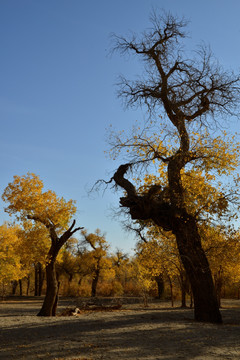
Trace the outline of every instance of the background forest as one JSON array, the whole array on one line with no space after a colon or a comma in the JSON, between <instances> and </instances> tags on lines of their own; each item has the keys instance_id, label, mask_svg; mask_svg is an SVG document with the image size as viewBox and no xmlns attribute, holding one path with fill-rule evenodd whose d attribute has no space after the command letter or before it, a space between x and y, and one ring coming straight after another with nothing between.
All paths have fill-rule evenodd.
<instances>
[{"instance_id":1,"label":"background forest","mask_svg":"<svg viewBox=\"0 0 240 360\"><path fill-rule=\"evenodd\" d=\"M136 222L135 226L128 225L130 231L135 233L136 242L135 253L131 256L118 249L112 251L103 233L98 228L93 234L82 228L76 228L79 232L78 236L71 236L59 251L56 262L56 276L59 287L59 294L63 296L79 296L83 297L108 296L114 297L131 296L141 296L146 303L149 296L164 299L171 299L173 304L175 299L181 300L183 306L192 305L192 298L190 285L181 261L174 236L161 230L153 224L147 228ZM43 191L43 182L34 174L28 174L22 177L15 177L5 190L2 198L12 202L5 210L11 213L17 215L18 223L5 223L0 226L0 272L1 296L5 297L10 295L39 296L46 294L46 267L48 263L49 249L51 245L51 237L46 222L48 218L55 222L58 234L64 232L76 210L73 200L67 202L62 198L58 198L53 191ZM222 297L240 299L240 239L239 232L228 227L207 225L200 228L204 240L203 246L208 258L213 276L219 303ZM37 221L32 219L41 219Z\"/></svg>"}]
</instances>

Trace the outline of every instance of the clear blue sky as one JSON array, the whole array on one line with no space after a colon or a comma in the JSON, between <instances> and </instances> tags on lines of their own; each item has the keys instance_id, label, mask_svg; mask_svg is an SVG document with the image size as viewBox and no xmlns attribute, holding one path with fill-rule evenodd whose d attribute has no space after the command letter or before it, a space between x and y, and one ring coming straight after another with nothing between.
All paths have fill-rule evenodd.
<instances>
[{"instance_id":1,"label":"clear blue sky","mask_svg":"<svg viewBox=\"0 0 240 360\"><path fill-rule=\"evenodd\" d=\"M0 194L15 175L23 175L29 172L37 173L43 181L47 189L52 189L60 196L77 200L77 223L92 232L97 228L105 232L113 250L117 247L129 252L135 245L134 237L125 233L116 219L111 218L111 206L117 206L120 193L116 194L109 189L105 193L88 197L87 190L100 178L108 179L120 163L111 161L105 157L106 143L106 129L111 124L119 129L128 127L137 119L141 119L142 113L135 111L124 111L116 94L114 84L119 73L126 73L134 77L137 65L118 56L107 57L110 43L109 33L125 35L131 30L138 32L144 30L149 24L149 13L153 7L162 8L175 14L182 15L189 19L189 44L194 46L202 40L210 44L213 51L224 67L238 71L240 63L240 0L234 0L120 0L0 0L0 119L1 123L0 142L1 172ZM9 218L3 211L4 203L0 202L0 223ZM237 130L236 123L231 130Z\"/></svg>"}]
</instances>

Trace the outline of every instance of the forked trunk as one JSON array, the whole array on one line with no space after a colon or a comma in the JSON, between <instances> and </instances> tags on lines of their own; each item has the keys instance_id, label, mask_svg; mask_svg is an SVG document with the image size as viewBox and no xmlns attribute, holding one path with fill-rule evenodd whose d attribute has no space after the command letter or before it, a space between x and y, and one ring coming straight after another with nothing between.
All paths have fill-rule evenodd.
<instances>
[{"instance_id":1,"label":"forked trunk","mask_svg":"<svg viewBox=\"0 0 240 360\"><path fill-rule=\"evenodd\" d=\"M181 259L187 274L190 282L194 300L194 308L195 320L204 322L219 323L223 322L220 313L215 289L208 261L204 251L201 245L201 240L198 231L195 219L189 216L186 218L175 219L174 230Z\"/></svg>"},{"instance_id":2,"label":"forked trunk","mask_svg":"<svg viewBox=\"0 0 240 360\"><path fill-rule=\"evenodd\" d=\"M57 294L58 289L58 285L56 277L55 262L56 261L51 261L47 264L46 269L46 276L47 286L46 293L42 307L38 314L38 316L53 316L55 315L53 310Z\"/></svg>"}]
</instances>

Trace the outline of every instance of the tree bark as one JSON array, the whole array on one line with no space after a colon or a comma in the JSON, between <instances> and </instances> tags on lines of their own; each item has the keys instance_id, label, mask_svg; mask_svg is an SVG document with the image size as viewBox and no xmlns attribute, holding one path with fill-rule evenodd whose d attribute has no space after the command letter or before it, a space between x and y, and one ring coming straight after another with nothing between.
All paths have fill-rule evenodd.
<instances>
[{"instance_id":1,"label":"tree bark","mask_svg":"<svg viewBox=\"0 0 240 360\"><path fill-rule=\"evenodd\" d=\"M157 284L157 288L158 292L157 298L160 299L162 298L164 290L164 282L162 274L159 275L154 277L155 280Z\"/></svg>"},{"instance_id":2,"label":"tree bark","mask_svg":"<svg viewBox=\"0 0 240 360\"><path fill-rule=\"evenodd\" d=\"M57 294L58 288L55 265L55 258L54 260L49 262L46 267L46 274L47 286L46 293L42 307L38 314L38 316L54 316L53 313L53 309Z\"/></svg>"},{"instance_id":3,"label":"tree bark","mask_svg":"<svg viewBox=\"0 0 240 360\"><path fill-rule=\"evenodd\" d=\"M100 272L99 268L98 270L97 268L93 278L92 283L91 296L94 297L96 296L97 285L98 283Z\"/></svg>"},{"instance_id":4,"label":"tree bark","mask_svg":"<svg viewBox=\"0 0 240 360\"><path fill-rule=\"evenodd\" d=\"M216 323L221 323L222 321L220 313L215 289L208 261L204 251L201 245L201 240L197 228L196 221L193 217L187 216L179 219L175 219L173 226L173 233L175 234L180 255L183 264L188 276L190 282L194 300L194 307L195 319L198 321Z\"/></svg>"},{"instance_id":5,"label":"tree bark","mask_svg":"<svg viewBox=\"0 0 240 360\"><path fill-rule=\"evenodd\" d=\"M16 280L14 280L11 282L12 286L12 295L15 295L16 294L16 290L18 285L18 281Z\"/></svg>"},{"instance_id":6,"label":"tree bark","mask_svg":"<svg viewBox=\"0 0 240 360\"><path fill-rule=\"evenodd\" d=\"M187 306L186 300L186 296L189 292L190 295L190 289L189 280L187 276L186 272L184 269L180 268L179 271L179 282L181 290L181 306L182 308L186 308Z\"/></svg>"},{"instance_id":7,"label":"tree bark","mask_svg":"<svg viewBox=\"0 0 240 360\"><path fill-rule=\"evenodd\" d=\"M55 299L52 311L52 316L56 316L56 312L58 303L59 293L60 285L60 281L58 281L57 293Z\"/></svg>"}]
</instances>

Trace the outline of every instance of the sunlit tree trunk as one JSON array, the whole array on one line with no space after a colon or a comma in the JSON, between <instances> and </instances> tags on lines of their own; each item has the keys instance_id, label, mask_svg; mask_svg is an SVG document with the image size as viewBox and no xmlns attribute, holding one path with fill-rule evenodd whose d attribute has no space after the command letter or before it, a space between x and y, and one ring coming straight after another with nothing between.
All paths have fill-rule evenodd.
<instances>
[{"instance_id":1,"label":"sunlit tree trunk","mask_svg":"<svg viewBox=\"0 0 240 360\"><path fill-rule=\"evenodd\" d=\"M53 261L49 261L49 262L46 267L46 278L47 284L46 293L42 307L38 314L38 316L53 316L53 309L57 294L58 287L56 275L55 262L55 258Z\"/></svg>"}]
</instances>

